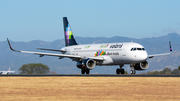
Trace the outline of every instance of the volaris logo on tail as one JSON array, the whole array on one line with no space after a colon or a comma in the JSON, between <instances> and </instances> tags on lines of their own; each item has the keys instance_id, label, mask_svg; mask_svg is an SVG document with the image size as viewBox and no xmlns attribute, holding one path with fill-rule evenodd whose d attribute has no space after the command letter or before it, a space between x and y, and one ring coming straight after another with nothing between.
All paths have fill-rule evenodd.
<instances>
[{"instance_id":1,"label":"volaris logo on tail","mask_svg":"<svg viewBox=\"0 0 180 101\"><path fill-rule=\"evenodd\" d=\"M65 33L67 41L67 43L69 43L69 39L70 40L72 35L73 35L70 27L68 23L68 27L66 27L66 32Z\"/></svg>"}]
</instances>

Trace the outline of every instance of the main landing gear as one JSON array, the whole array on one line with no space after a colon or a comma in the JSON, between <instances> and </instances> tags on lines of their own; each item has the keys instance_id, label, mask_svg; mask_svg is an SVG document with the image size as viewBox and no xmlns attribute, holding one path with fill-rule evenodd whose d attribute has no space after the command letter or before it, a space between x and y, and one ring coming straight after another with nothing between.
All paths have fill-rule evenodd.
<instances>
[{"instance_id":1,"label":"main landing gear","mask_svg":"<svg viewBox=\"0 0 180 101\"><path fill-rule=\"evenodd\" d=\"M125 65L118 65L120 66L120 70L118 67L116 70L116 74L121 74L119 73L124 74L124 69L122 67Z\"/></svg>"},{"instance_id":2,"label":"main landing gear","mask_svg":"<svg viewBox=\"0 0 180 101\"><path fill-rule=\"evenodd\" d=\"M81 73L84 74L86 73L87 74L91 73L90 72L90 70L86 68L87 69L81 69Z\"/></svg>"}]
</instances>

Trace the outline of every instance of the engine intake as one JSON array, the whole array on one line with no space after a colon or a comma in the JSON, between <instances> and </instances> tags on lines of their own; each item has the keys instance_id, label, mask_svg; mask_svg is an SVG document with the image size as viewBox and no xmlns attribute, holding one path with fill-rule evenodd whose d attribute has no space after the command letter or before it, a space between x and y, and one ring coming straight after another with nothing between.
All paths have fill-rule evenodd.
<instances>
[{"instance_id":1,"label":"engine intake","mask_svg":"<svg viewBox=\"0 0 180 101\"><path fill-rule=\"evenodd\" d=\"M96 62L94 60L90 59L86 59L84 60L83 60L82 64L89 69L93 69L96 65Z\"/></svg>"},{"instance_id":2,"label":"engine intake","mask_svg":"<svg viewBox=\"0 0 180 101\"><path fill-rule=\"evenodd\" d=\"M135 64L134 69L137 70L146 70L149 66L148 62L146 61L143 62L138 64Z\"/></svg>"}]
</instances>

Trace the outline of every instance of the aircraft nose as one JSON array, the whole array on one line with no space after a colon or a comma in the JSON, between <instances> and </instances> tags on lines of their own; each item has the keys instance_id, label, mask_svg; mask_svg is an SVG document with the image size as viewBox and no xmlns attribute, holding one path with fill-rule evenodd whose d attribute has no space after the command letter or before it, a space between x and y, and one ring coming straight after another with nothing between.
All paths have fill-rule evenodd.
<instances>
[{"instance_id":1,"label":"aircraft nose","mask_svg":"<svg viewBox=\"0 0 180 101\"><path fill-rule=\"evenodd\" d=\"M140 60L144 61L145 60L148 58L147 52L143 52L142 54L141 52L140 59Z\"/></svg>"},{"instance_id":2,"label":"aircraft nose","mask_svg":"<svg viewBox=\"0 0 180 101\"><path fill-rule=\"evenodd\" d=\"M132 59L134 61L138 62L142 62L146 60L147 60L148 57L147 52L139 52L137 55L136 53Z\"/></svg>"}]
</instances>

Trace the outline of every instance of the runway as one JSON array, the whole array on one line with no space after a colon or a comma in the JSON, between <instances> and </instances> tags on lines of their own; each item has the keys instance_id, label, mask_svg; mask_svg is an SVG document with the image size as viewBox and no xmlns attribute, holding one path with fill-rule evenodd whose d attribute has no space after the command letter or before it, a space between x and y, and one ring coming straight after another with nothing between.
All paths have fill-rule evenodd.
<instances>
[{"instance_id":1,"label":"runway","mask_svg":"<svg viewBox=\"0 0 180 101\"><path fill-rule=\"evenodd\" d=\"M180 77L180 75L146 75L144 74L145 75L140 74L132 75L124 75L110 74L87 74L89 75L83 74L53 74L39 75L29 75L15 74L11 74L7 75L0 75L0 77L64 77L62 76L67 77Z\"/></svg>"}]
</instances>

